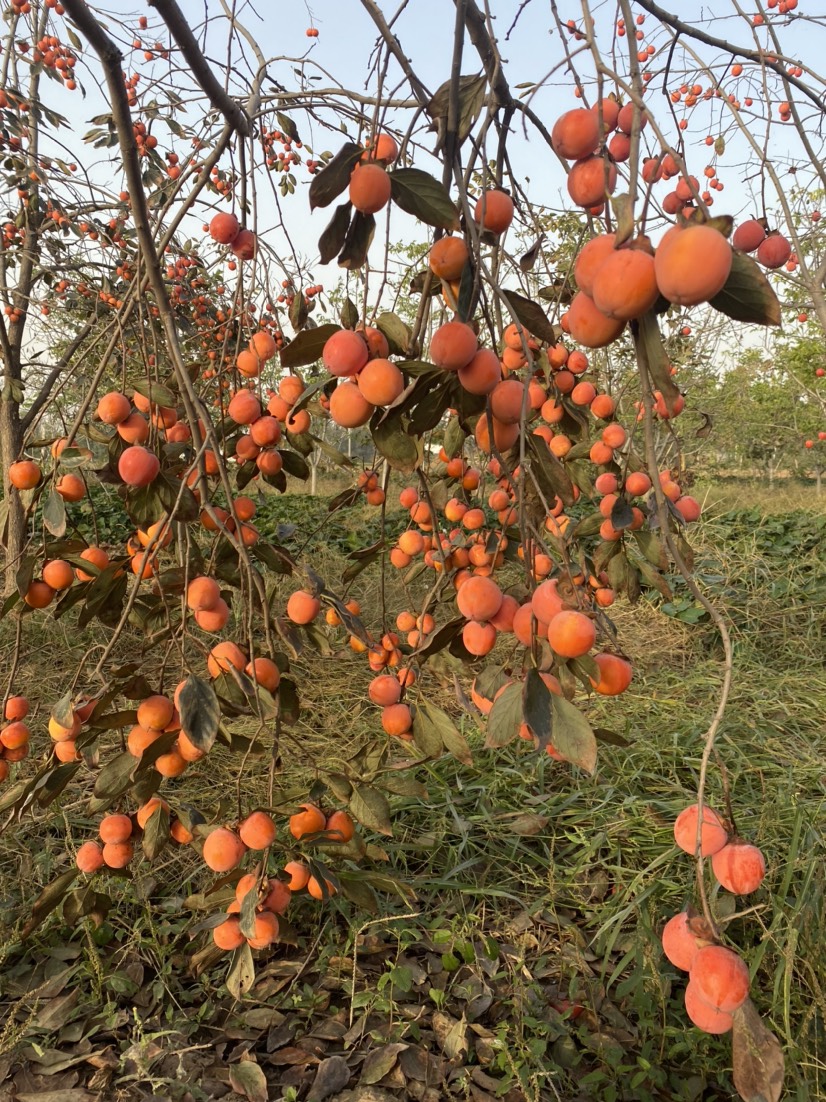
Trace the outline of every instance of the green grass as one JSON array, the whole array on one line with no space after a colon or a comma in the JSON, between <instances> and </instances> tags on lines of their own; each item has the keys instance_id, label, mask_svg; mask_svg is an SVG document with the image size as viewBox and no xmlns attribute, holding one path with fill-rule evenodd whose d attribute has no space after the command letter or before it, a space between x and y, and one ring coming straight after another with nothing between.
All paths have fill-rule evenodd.
<instances>
[{"instance_id":1,"label":"green grass","mask_svg":"<svg viewBox=\"0 0 826 1102\"><path fill-rule=\"evenodd\" d=\"M657 934L666 919L694 897L691 862L673 846L672 819L694 797L705 730L716 707L722 675L722 651L712 625L688 615L691 597L677 585L669 615L651 601L612 610L624 649L635 665L635 679L625 696L588 705L593 725L616 732L628 745L601 744L598 771L592 779L520 744L499 751L485 750L476 723L456 702L448 668L422 678L422 690L450 711L472 744L471 767L445 757L415 770L427 794L393 798L394 837L368 837L378 848L366 868L392 874L415 890L415 900L387 893L375 933L386 949L376 964L356 930L374 918L337 901L327 909L302 901L292 917L301 945L274 958L306 962L306 982L262 980L251 1003L294 1016L303 1030L333 1014L372 1014L372 1027L391 1039L416 1040L402 989L419 968L427 977L415 991L426 1024L435 1005L460 1018L469 974L490 987L496 999L482 1020L497 1041L485 1070L530 1099L581 1097L632 1100L731 1097L730 1044L686 1028L681 1002L684 980L662 959ZM750 492L748 508L733 509L727 493L710 500L706 520L694 536L699 582L731 619L735 652L733 694L717 740L739 832L762 848L770 868L765 885L725 927L753 970L753 1000L786 1049L788 1098L818 1098L826 1094L826 916L824 909L826 842L824 607L826 572L820 561L822 510L770 510ZM114 1031L118 1079L129 1071L124 1052L199 1042L249 1011L232 1005L221 985L225 963L190 977L184 965L191 928L224 899L192 913L207 882L194 852L166 850L154 866L138 865L134 879L108 878L114 904L100 937L85 919L71 927L55 915L21 949L14 920L31 894L71 864L73 849L96 829L84 806L91 785L85 780L54 807L25 816L0 836L6 950L0 985L5 1004L0 1053L33 1043L59 1048L60 1031L36 1024L41 1001L31 995L69 961L81 1006ZM363 658L338 649L325 658L307 649L294 664L305 710L286 747L305 791L320 769L350 769L354 754L376 737L376 712L363 695L369 678ZM21 674L45 702L57 698L78 655L96 636L45 620L40 650L28 655ZM201 804L224 798L224 815L232 816L237 760L220 748L171 786L178 800ZM344 554L375 539L376 511L360 506L334 519L343 540L355 531L360 544L321 539L314 548L316 569L333 580L345 565ZM269 526L322 515L325 501L290 495L267 504ZM378 601L378 580L368 571L352 587L367 608ZM266 759L250 770L250 798L266 801ZM150 1068L144 1080L179 1097L181 1083ZM552 1009L559 997L571 997L587 1009L576 1021ZM713 805L724 808L722 774L714 769L707 794ZM711 893L722 916L732 915L734 900ZM352 953L357 946L366 954L351 985ZM146 1000L138 1021L129 1009L136 996Z\"/></svg>"}]
</instances>

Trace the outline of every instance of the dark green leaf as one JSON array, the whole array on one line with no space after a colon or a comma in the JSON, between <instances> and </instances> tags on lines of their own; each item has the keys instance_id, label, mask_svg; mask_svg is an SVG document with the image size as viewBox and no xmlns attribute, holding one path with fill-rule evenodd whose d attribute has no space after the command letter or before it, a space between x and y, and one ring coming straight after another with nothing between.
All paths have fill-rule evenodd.
<instances>
[{"instance_id":1,"label":"dark green leaf","mask_svg":"<svg viewBox=\"0 0 826 1102\"><path fill-rule=\"evenodd\" d=\"M177 400L173 391L167 386L154 380L139 379L130 384L133 390L147 398L156 405L167 408L175 408Z\"/></svg>"},{"instance_id":2,"label":"dark green leaf","mask_svg":"<svg viewBox=\"0 0 826 1102\"><path fill-rule=\"evenodd\" d=\"M313 364L321 358L324 346L329 338L340 330L340 326L333 323L328 323L317 327L304 330L280 352L281 367L290 369Z\"/></svg>"},{"instance_id":3,"label":"dark green leaf","mask_svg":"<svg viewBox=\"0 0 826 1102\"><path fill-rule=\"evenodd\" d=\"M226 987L234 999L239 1000L251 989L255 979L255 971L252 953L249 945L245 943L233 953L226 981Z\"/></svg>"},{"instance_id":4,"label":"dark green leaf","mask_svg":"<svg viewBox=\"0 0 826 1102\"><path fill-rule=\"evenodd\" d=\"M288 137L292 141L300 141L299 134L294 120L284 112L278 111L276 117L280 131Z\"/></svg>"},{"instance_id":5,"label":"dark green leaf","mask_svg":"<svg viewBox=\"0 0 826 1102\"><path fill-rule=\"evenodd\" d=\"M346 142L324 168L313 177L309 190L310 209L327 206L348 187L353 168L364 152L363 148L351 142Z\"/></svg>"},{"instance_id":6,"label":"dark green leaf","mask_svg":"<svg viewBox=\"0 0 826 1102\"><path fill-rule=\"evenodd\" d=\"M527 331L532 335L543 341L554 343L558 340L560 329L552 324L542 308L536 303L513 290L503 290L502 295L507 301L513 314Z\"/></svg>"},{"instance_id":7,"label":"dark green leaf","mask_svg":"<svg viewBox=\"0 0 826 1102\"><path fill-rule=\"evenodd\" d=\"M550 450L542 438L529 433L526 438L526 447L530 458L531 468L548 503L552 504L554 498L558 496L566 506L574 503L573 485L563 464Z\"/></svg>"},{"instance_id":8,"label":"dark green leaf","mask_svg":"<svg viewBox=\"0 0 826 1102\"><path fill-rule=\"evenodd\" d=\"M538 741L538 749L544 749L552 740L552 724L551 693L535 668L530 668L527 673L523 687L522 696L523 716L524 720Z\"/></svg>"},{"instance_id":9,"label":"dark green leaf","mask_svg":"<svg viewBox=\"0 0 826 1102\"><path fill-rule=\"evenodd\" d=\"M485 101L487 86L487 78L485 74L465 75L459 77L458 96L459 109L456 130L456 140L460 145L470 133L477 119ZM445 123L440 132L444 132L448 117L452 85L453 81L450 77L437 90L425 108L428 115L433 120L442 119Z\"/></svg>"},{"instance_id":10,"label":"dark green leaf","mask_svg":"<svg viewBox=\"0 0 826 1102\"><path fill-rule=\"evenodd\" d=\"M370 429L373 440L378 450L387 460L392 468L407 474L412 473L420 465L422 458L421 438L410 434L406 431L398 417L389 417L382 421L380 412L371 421Z\"/></svg>"},{"instance_id":11,"label":"dark green leaf","mask_svg":"<svg viewBox=\"0 0 826 1102\"><path fill-rule=\"evenodd\" d=\"M355 786L349 803L350 810L356 820L366 827L388 836L392 836L392 830L389 805L386 798L373 787L362 784Z\"/></svg>"},{"instance_id":12,"label":"dark green leaf","mask_svg":"<svg viewBox=\"0 0 826 1102\"><path fill-rule=\"evenodd\" d=\"M632 326L632 330L637 356L646 364L654 386L662 395L665 406L669 413L674 414L675 404L680 394L671 374L671 364L664 346L657 318L653 311L649 311L638 319Z\"/></svg>"},{"instance_id":13,"label":"dark green leaf","mask_svg":"<svg viewBox=\"0 0 826 1102\"><path fill-rule=\"evenodd\" d=\"M557 751L568 761L579 766L592 774L596 765L597 750L595 736L587 720L580 710L562 696L550 693L552 713L552 742Z\"/></svg>"},{"instance_id":14,"label":"dark green leaf","mask_svg":"<svg viewBox=\"0 0 826 1102\"><path fill-rule=\"evenodd\" d=\"M161 802L154 810L145 824L142 842L143 851L148 860L154 860L163 849L169 839L169 813L166 807Z\"/></svg>"},{"instance_id":15,"label":"dark green leaf","mask_svg":"<svg viewBox=\"0 0 826 1102\"><path fill-rule=\"evenodd\" d=\"M350 330L355 330L359 320L359 312L357 307L348 296L342 305L339 314L340 321L343 327ZM337 248L336 252L340 251Z\"/></svg>"},{"instance_id":16,"label":"dark green leaf","mask_svg":"<svg viewBox=\"0 0 826 1102\"><path fill-rule=\"evenodd\" d=\"M193 674L186 679L180 692L178 702L182 729L193 744L204 753L208 753L213 745L219 729L221 714L216 694L211 684Z\"/></svg>"},{"instance_id":17,"label":"dark green leaf","mask_svg":"<svg viewBox=\"0 0 826 1102\"><path fill-rule=\"evenodd\" d=\"M444 186L431 175L415 168L400 168L391 173L392 199L401 209L429 225L446 230L458 230L460 226L458 210Z\"/></svg>"},{"instance_id":18,"label":"dark green leaf","mask_svg":"<svg viewBox=\"0 0 826 1102\"><path fill-rule=\"evenodd\" d=\"M410 347L411 329L393 312L384 312L376 318L375 325L387 339L391 353L399 355L406 355Z\"/></svg>"},{"instance_id":19,"label":"dark green leaf","mask_svg":"<svg viewBox=\"0 0 826 1102\"><path fill-rule=\"evenodd\" d=\"M493 748L507 745L517 737L523 720L522 684L515 682L506 687L494 702L487 719L486 747Z\"/></svg>"},{"instance_id":20,"label":"dark green leaf","mask_svg":"<svg viewBox=\"0 0 826 1102\"><path fill-rule=\"evenodd\" d=\"M278 450L282 458L284 471L288 474L299 479L306 481L310 476L310 469L304 458L298 452L282 449Z\"/></svg>"},{"instance_id":21,"label":"dark green leaf","mask_svg":"<svg viewBox=\"0 0 826 1102\"><path fill-rule=\"evenodd\" d=\"M375 217L371 214L364 214L357 211L352 218L345 241L337 261L339 266L348 270L357 270L365 264L367 256L375 231Z\"/></svg>"},{"instance_id":22,"label":"dark green leaf","mask_svg":"<svg viewBox=\"0 0 826 1102\"><path fill-rule=\"evenodd\" d=\"M781 308L774 289L753 258L734 250L731 271L723 289L708 302L716 310L737 321L768 326L779 326L781 322Z\"/></svg>"},{"instance_id":23,"label":"dark green leaf","mask_svg":"<svg viewBox=\"0 0 826 1102\"><path fill-rule=\"evenodd\" d=\"M346 240L352 213L352 204L348 201L336 207L332 218L320 236L318 243L320 262L325 265L337 257L343 248Z\"/></svg>"}]
</instances>

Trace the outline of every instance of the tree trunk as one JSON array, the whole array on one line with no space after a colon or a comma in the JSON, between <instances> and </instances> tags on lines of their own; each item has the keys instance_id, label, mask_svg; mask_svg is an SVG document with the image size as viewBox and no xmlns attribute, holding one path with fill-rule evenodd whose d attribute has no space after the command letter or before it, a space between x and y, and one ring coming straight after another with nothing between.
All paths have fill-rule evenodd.
<instances>
[{"instance_id":1,"label":"tree trunk","mask_svg":"<svg viewBox=\"0 0 826 1102\"><path fill-rule=\"evenodd\" d=\"M11 487L8 478L9 467L18 458L22 444L22 432L17 401L3 398L0 402L0 463L2 463L4 504L2 521L0 521L0 538L5 552L4 563L4 595L8 596L16 586L15 577L25 544L26 528L24 512L18 491Z\"/></svg>"}]
</instances>

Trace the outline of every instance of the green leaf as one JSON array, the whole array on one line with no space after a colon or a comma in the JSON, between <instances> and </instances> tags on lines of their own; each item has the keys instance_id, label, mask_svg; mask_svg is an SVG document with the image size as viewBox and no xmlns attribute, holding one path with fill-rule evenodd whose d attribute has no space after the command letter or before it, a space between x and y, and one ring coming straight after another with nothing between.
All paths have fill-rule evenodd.
<instances>
[{"instance_id":1,"label":"green leaf","mask_svg":"<svg viewBox=\"0 0 826 1102\"><path fill-rule=\"evenodd\" d=\"M467 435L457 417L451 417L445 429L443 444L445 451L449 458L453 458L457 456L462 452Z\"/></svg>"},{"instance_id":2,"label":"green leaf","mask_svg":"<svg viewBox=\"0 0 826 1102\"><path fill-rule=\"evenodd\" d=\"M297 452L284 449L280 449L279 451L282 458L283 468L286 473L301 480L306 481L310 476L310 469L304 457Z\"/></svg>"},{"instance_id":3,"label":"green leaf","mask_svg":"<svg viewBox=\"0 0 826 1102\"><path fill-rule=\"evenodd\" d=\"M495 748L507 745L517 737L523 720L522 684L517 681L506 687L494 702L487 719L487 728L485 744L486 748Z\"/></svg>"},{"instance_id":4,"label":"green leaf","mask_svg":"<svg viewBox=\"0 0 826 1102\"><path fill-rule=\"evenodd\" d=\"M459 76L458 103L459 108L456 131L457 142L461 144L471 132L485 101L487 88L487 78L485 74ZM453 79L449 78L437 90L424 109L432 120L442 119L447 122Z\"/></svg>"},{"instance_id":5,"label":"green leaf","mask_svg":"<svg viewBox=\"0 0 826 1102\"><path fill-rule=\"evenodd\" d=\"M178 701L181 723L181 728L195 747L207 754L211 750L219 729L221 716L220 708L215 691L211 684L193 674L186 679L180 692Z\"/></svg>"},{"instance_id":6,"label":"green leaf","mask_svg":"<svg viewBox=\"0 0 826 1102\"><path fill-rule=\"evenodd\" d=\"M428 758L439 758L443 751L443 741L441 732L438 726L423 706L419 704L414 711L412 732L414 745Z\"/></svg>"},{"instance_id":7,"label":"green leaf","mask_svg":"<svg viewBox=\"0 0 826 1102\"><path fill-rule=\"evenodd\" d=\"M642 553L651 564L661 570L665 570L668 565L668 559L661 540L655 533L647 529L640 529L633 533L636 541Z\"/></svg>"},{"instance_id":8,"label":"green leaf","mask_svg":"<svg viewBox=\"0 0 826 1102\"><path fill-rule=\"evenodd\" d=\"M320 172L313 176L309 190L310 209L327 206L348 187L353 169L364 152L363 147L347 141L342 147Z\"/></svg>"},{"instance_id":9,"label":"green leaf","mask_svg":"<svg viewBox=\"0 0 826 1102\"><path fill-rule=\"evenodd\" d=\"M781 308L776 294L768 279L752 257L733 249L732 268L723 289L708 302L713 308L736 321L778 327L781 323Z\"/></svg>"},{"instance_id":10,"label":"green leaf","mask_svg":"<svg viewBox=\"0 0 826 1102\"><path fill-rule=\"evenodd\" d=\"M535 668L530 668L527 673L523 686L522 699L524 721L538 740L539 749L544 749L552 740L552 729L551 693Z\"/></svg>"},{"instance_id":11,"label":"green leaf","mask_svg":"<svg viewBox=\"0 0 826 1102\"><path fill-rule=\"evenodd\" d=\"M352 218L345 241L337 261L339 266L348 270L357 270L365 264L370 245L373 239L376 223L373 214L364 214L357 211Z\"/></svg>"},{"instance_id":12,"label":"green leaf","mask_svg":"<svg viewBox=\"0 0 826 1102\"><path fill-rule=\"evenodd\" d=\"M384 312L376 318L375 325L387 339L391 353L399 355L406 355L409 350L411 337L411 329L393 312Z\"/></svg>"},{"instance_id":13,"label":"green leaf","mask_svg":"<svg viewBox=\"0 0 826 1102\"><path fill-rule=\"evenodd\" d=\"M355 819L366 827L388 836L392 836L392 828L390 820L390 810L388 802L385 796L373 787L363 784L355 786L349 802L349 807Z\"/></svg>"},{"instance_id":14,"label":"green leaf","mask_svg":"<svg viewBox=\"0 0 826 1102\"><path fill-rule=\"evenodd\" d=\"M429 225L446 230L458 230L460 226L459 213L448 192L442 184L431 175L415 168L400 168L390 174L392 199L401 209Z\"/></svg>"},{"instance_id":15,"label":"green leaf","mask_svg":"<svg viewBox=\"0 0 826 1102\"><path fill-rule=\"evenodd\" d=\"M673 415L680 392L673 380L671 373L671 363L664 346L656 314L649 311L632 324L632 332L637 356L646 364L655 389L661 392L667 410Z\"/></svg>"},{"instance_id":16,"label":"green leaf","mask_svg":"<svg viewBox=\"0 0 826 1102\"><path fill-rule=\"evenodd\" d=\"M276 115L279 130L286 135L292 141L299 141L300 139L298 130L294 121L290 116L283 112L277 110Z\"/></svg>"},{"instance_id":17,"label":"green leaf","mask_svg":"<svg viewBox=\"0 0 826 1102\"><path fill-rule=\"evenodd\" d=\"M347 296L340 309L339 316L342 326L347 329L354 330L358 324L359 318L359 312L357 307L353 301Z\"/></svg>"},{"instance_id":18,"label":"green leaf","mask_svg":"<svg viewBox=\"0 0 826 1102\"><path fill-rule=\"evenodd\" d=\"M372 914L378 913L379 909L378 899L374 890L366 881L362 874L340 872L339 877L342 894L351 902L365 911Z\"/></svg>"},{"instance_id":19,"label":"green leaf","mask_svg":"<svg viewBox=\"0 0 826 1102\"><path fill-rule=\"evenodd\" d=\"M421 438L407 432L398 417L389 417L382 420L383 410L373 416L370 426L371 434L376 447L393 469L409 474L419 467L423 455Z\"/></svg>"},{"instance_id":20,"label":"green leaf","mask_svg":"<svg viewBox=\"0 0 826 1102\"><path fill-rule=\"evenodd\" d=\"M133 390L147 398L156 405L167 408L175 408L177 400L175 394L169 387L154 380L140 379L129 384Z\"/></svg>"},{"instance_id":21,"label":"green leaf","mask_svg":"<svg viewBox=\"0 0 826 1102\"><path fill-rule=\"evenodd\" d=\"M592 774L595 770L597 754L596 739L588 721L579 709L563 697L550 693L552 715L551 738L554 746L565 759Z\"/></svg>"},{"instance_id":22,"label":"green leaf","mask_svg":"<svg viewBox=\"0 0 826 1102\"><path fill-rule=\"evenodd\" d=\"M56 490L52 489L49 493L43 505L42 514L44 525L50 533L59 539L65 534L67 525L65 501Z\"/></svg>"},{"instance_id":23,"label":"green leaf","mask_svg":"<svg viewBox=\"0 0 826 1102\"><path fill-rule=\"evenodd\" d=\"M142 842L142 849L148 860L154 860L164 848L169 839L169 813L166 807L161 802L154 810L145 824Z\"/></svg>"},{"instance_id":24,"label":"green leaf","mask_svg":"<svg viewBox=\"0 0 826 1102\"><path fill-rule=\"evenodd\" d=\"M572 505L574 501L573 485L564 466L556 456L552 453L543 439L530 432L526 438L526 448L529 456L531 468L549 505L553 504L553 500L557 495L565 505Z\"/></svg>"},{"instance_id":25,"label":"green leaf","mask_svg":"<svg viewBox=\"0 0 826 1102\"><path fill-rule=\"evenodd\" d=\"M239 1000L252 988L255 978L255 969L251 950L248 944L244 944L233 953L226 981L226 987L234 999Z\"/></svg>"},{"instance_id":26,"label":"green leaf","mask_svg":"<svg viewBox=\"0 0 826 1102\"><path fill-rule=\"evenodd\" d=\"M138 759L128 752L124 752L115 757L102 768L98 774L94 788L94 795L97 799L112 801L125 792L130 786L140 763Z\"/></svg>"},{"instance_id":27,"label":"green leaf","mask_svg":"<svg viewBox=\"0 0 826 1102\"><path fill-rule=\"evenodd\" d=\"M560 329L552 324L542 308L536 303L513 290L503 290L502 295L507 301L513 314L530 334L545 342L554 343L558 340Z\"/></svg>"},{"instance_id":28,"label":"green leaf","mask_svg":"<svg viewBox=\"0 0 826 1102\"><path fill-rule=\"evenodd\" d=\"M320 262L326 264L333 260L342 250L347 237L352 211L352 204L348 201L336 207L332 218L320 236L318 243Z\"/></svg>"},{"instance_id":29,"label":"green leaf","mask_svg":"<svg viewBox=\"0 0 826 1102\"><path fill-rule=\"evenodd\" d=\"M71 868L57 877L56 879L46 886L31 906L31 916L20 933L21 940L25 940L64 899L79 873L76 868Z\"/></svg>"},{"instance_id":30,"label":"green leaf","mask_svg":"<svg viewBox=\"0 0 826 1102\"><path fill-rule=\"evenodd\" d=\"M280 362L282 367L291 369L312 364L316 362L321 358L324 346L329 338L340 330L340 326L333 323L328 323L317 327L304 330L280 352Z\"/></svg>"}]
</instances>

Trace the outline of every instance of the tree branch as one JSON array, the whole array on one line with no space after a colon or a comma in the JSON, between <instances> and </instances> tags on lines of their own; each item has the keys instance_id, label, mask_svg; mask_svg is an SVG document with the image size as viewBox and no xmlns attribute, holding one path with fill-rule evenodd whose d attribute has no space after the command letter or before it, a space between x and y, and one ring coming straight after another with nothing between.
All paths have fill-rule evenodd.
<instances>
[{"instance_id":1,"label":"tree branch","mask_svg":"<svg viewBox=\"0 0 826 1102\"><path fill-rule=\"evenodd\" d=\"M237 132L246 137L252 133L252 122L246 112L232 97L227 94L209 66L187 21L176 0L147 0L150 7L154 7L161 16L189 66L193 76L212 104L227 120Z\"/></svg>"},{"instance_id":2,"label":"tree branch","mask_svg":"<svg viewBox=\"0 0 826 1102\"><path fill-rule=\"evenodd\" d=\"M654 0L638 0L640 7L675 30L679 34L683 34L707 45L717 48L730 55L746 58L770 69L796 87L822 112L826 112L826 101L819 97L800 79L789 74L784 67L783 61L779 59L772 61L763 52L738 46L713 36L660 7Z\"/></svg>"}]
</instances>

